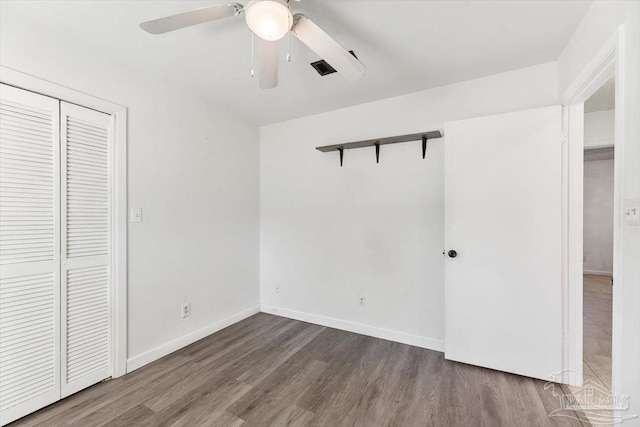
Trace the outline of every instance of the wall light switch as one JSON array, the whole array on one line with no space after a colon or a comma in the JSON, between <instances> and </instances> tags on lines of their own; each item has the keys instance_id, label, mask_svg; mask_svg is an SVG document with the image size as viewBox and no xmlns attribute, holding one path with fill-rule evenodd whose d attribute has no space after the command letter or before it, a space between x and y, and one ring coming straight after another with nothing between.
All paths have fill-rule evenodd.
<instances>
[{"instance_id":1,"label":"wall light switch","mask_svg":"<svg viewBox=\"0 0 640 427\"><path fill-rule=\"evenodd\" d=\"M624 221L624 225L629 226L640 226L640 199L626 199L624 205L623 213Z\"/></svg>"},{"instance_id":2,"label":"wall light switch","mask_svg":"<svg viewBox=\"0 0 640 427\"><path fill-rule=\"evenodd\" d=\"M142 222L142 213L141 208L132 208L131 211L131 222L134 223L138 223Z\"/></svg>"},{"instance_id":3,"label":"wall light switch","mask_svg":"<svg viewBox=\"0 0 640 427\"><path fill-rule=\"evenodd\" d=\"M358 295L358 306L361 307L365 307L365 296L363 295Z\"/></svg>"}]
</instances>

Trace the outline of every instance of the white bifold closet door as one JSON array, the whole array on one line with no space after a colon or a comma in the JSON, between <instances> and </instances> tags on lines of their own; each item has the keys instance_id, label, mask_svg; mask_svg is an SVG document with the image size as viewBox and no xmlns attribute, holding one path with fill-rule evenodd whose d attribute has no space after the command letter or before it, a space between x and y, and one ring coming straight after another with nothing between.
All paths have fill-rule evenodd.
<instances>
[{"instance_id":1,"label":"white bifold closet door","mask_svg":"<svg viewBox=\"0 0 640 427\"><path fill-rule=\"evenodd\" d=\"M0 426L5 424L111 376L112 370L111 345L111 309L110 178L111 116L1 84L0 99Z\"/></svg>"},{"instance_id":2,"label":"white bifold closet door","mask_svg":"<svg viewBox=\"0 0 640 427\"><path fill-rule=\"evenodd\" d=\"M0 91L0 422L4 424L58 400L60 396L60 220L59 101L2 84Z\"/></svg>"},{"instance_id":3,"label":"white bifold closet door","mask_svg":"<svg viewBox=\"0 0 640 427\"><path fill-rule=\"evenodd\" d=\"M62 347L61 370L62 398L111 376L111 298L110 201L110 116L99 112L61 101L62 229L61 261L62 303Z\"/></svg>"}]
</instances>

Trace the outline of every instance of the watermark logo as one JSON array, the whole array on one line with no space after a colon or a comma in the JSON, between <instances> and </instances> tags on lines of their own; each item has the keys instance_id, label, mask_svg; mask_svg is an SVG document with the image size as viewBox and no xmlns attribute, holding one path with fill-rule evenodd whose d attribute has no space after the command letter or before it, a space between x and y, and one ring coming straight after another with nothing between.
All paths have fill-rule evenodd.
<instances>
[{"instance_id":1,"label":"watermark logo","mask_svg":"<svg viewBox=\"0 0 640 427\"><path fill-rule=\"evenodd\" d=\"M545 384L545 390L550 390L560 403L560 408L549 413L549 417L565 417L591 423L593 425L608 425L617 424L629 419L637 418L637 415L627 415L622 412L629 410L629 395L614 395L604 386L589 380L584 381L583 385L566 394L558 383L570 373L575 374L574 370L564 370L551 375L551 380Z\"/></svg>"}]
</instances>

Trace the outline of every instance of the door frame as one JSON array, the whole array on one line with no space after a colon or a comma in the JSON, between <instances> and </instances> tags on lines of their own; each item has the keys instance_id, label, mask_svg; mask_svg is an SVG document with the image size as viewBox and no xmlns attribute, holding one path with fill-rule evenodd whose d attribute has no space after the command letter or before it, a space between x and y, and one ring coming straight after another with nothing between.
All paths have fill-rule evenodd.
<instances>
[{"instance_id":1,"label":"door frame","mask_svg":"<svg viewBox=\"0 0 640 427\"><path fill-rule=\"evenodd\" d=\"M564 306L563 333L565 337L563 382L580 387L583 382L583 213L584 147L584 102L600 88L610 77L615 76L615 119L614 202L614 228L613 275L616 279L616 284L613 288L612 351L612 391L615 395L620 386L621 366L618 362L622 344L620 327L622 314L621 303L625 285L622 281L622 241L623 179L624 139L625 95L626 79L624 63L627 54L624 43L625 24L621 24L585 67L579 75L561 96L563 107L563 127L565 134L563 184L564 217L565 231L563 237L566 257L564 261Z\"/></svg>"},{"instance_id":2,"label":"door frame","mask_svg":"<svg viewBox=\"0 0 640 427\"><path fill-rule=\"evenodd\" d=\"M114 131L114 152L113 177L114 181L112 198L114 205L112 211L112 219L113 229L112 233L113 245L111 260L113 266L112 285L112 359L112 378L126 375L127 351L127 194L127 107L32 76L4 66L0 66L0 82L12 86L99 111L110 115Z\"/></svg>"}]
</instances>

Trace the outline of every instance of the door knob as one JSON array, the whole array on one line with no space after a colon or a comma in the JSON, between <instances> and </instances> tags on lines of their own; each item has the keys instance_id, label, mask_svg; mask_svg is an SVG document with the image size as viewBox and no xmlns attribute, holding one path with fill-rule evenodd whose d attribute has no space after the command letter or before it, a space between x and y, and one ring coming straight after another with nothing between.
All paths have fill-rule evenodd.
<instances>
[{"instance_id":1,"label":"door knob","mask_svg":"<svg viewBox=\"0 0 640 427\"><path fill-rule=\"evenodd\" d=\"M448 256L452 258L455 258L457 256L457 252L454 250L449 250L448 252Z\"/></svg>"}]
</instances>

